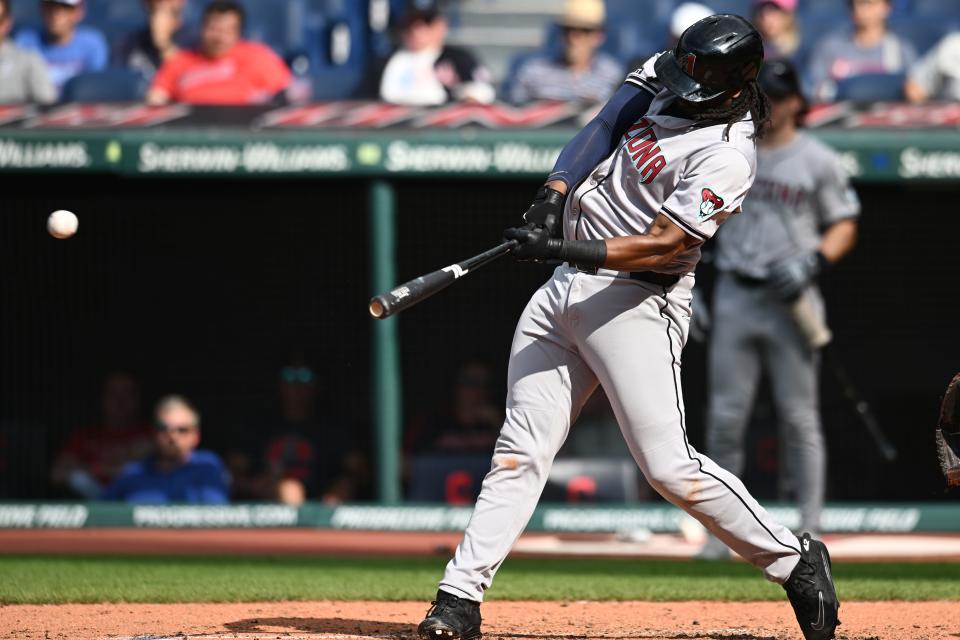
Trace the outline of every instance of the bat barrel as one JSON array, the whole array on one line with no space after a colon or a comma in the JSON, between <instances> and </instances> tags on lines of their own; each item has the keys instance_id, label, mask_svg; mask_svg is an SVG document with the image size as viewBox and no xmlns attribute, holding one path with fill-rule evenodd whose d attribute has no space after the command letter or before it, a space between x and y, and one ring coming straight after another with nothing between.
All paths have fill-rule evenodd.
<instances>
[{"instance_id":1,"label":"bat barrel","mask_svg":"<svg viewBox=\"0 0 960 640\"><path fill-rule=\"evenodd\" d=\"M479 268L508 253L517 245L517 241L508 241L464 261L427 274L405 283L388 292L385 292L373 297L368 304L368 310L373 319L384 319L416 304L439 292L472 270Z\"/></svg>"}]
</instances>

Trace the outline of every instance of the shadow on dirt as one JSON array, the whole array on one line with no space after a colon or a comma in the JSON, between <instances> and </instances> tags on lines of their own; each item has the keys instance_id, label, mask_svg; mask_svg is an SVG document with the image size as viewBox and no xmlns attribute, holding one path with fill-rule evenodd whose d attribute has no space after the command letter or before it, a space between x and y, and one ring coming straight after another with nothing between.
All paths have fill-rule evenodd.
<instances>
[{"instance_id":1,"label":"shadow on dirt","mask_svg":"<svg viewBox=\"0 0 960 640\"><path fill-rule=\"evenodd\" d=\"M415 637L415 624L370 620L362 620L339 618L266 617L264 618L253 618L225 623L225 628L235 633L252 633L281 630L289 632L294 631L310 633L352 635L391 639Z\"/></svg>"},{"instance_id":2,"label":"shadow on dirt","mask_svg":"<svg viewBox=\"0 0 960 640\"><path fill-rule=\"evenodd\" d=\"M225 623L225 628L236 633L296 632L363 636L391 640L408 640L416 637L415 625L408 623L337 618L275 617L271 618L253 618ZM657 632L617 635L591 634L547 634L487 633L484 638L492 640L497 638L523 640L781 640L775 636L757 636L735 631L715 631L693 632L678 631L669 633Z\"/></svg>"}]
</instances>

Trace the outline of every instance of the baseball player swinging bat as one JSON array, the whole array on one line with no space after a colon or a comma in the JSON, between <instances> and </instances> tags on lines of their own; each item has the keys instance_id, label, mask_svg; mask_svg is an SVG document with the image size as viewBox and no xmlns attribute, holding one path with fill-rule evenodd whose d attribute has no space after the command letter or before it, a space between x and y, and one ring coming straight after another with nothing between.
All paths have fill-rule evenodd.
<instances>
[{"instance_id":1,"label":"baseball player swinging bat","mask_svg":"<svg viewBox=\"0 0 960 640\"><path fill-rule=\"evenodd\" d=\"M470 272L488 264L512 251L519 243L515 240L509 240L468 259L421 276L398 286L390 291L382 293L371 299L368 309L371 316L376 319L384 319L408 308L434 295Z\"/></svg>"}]
</instances>

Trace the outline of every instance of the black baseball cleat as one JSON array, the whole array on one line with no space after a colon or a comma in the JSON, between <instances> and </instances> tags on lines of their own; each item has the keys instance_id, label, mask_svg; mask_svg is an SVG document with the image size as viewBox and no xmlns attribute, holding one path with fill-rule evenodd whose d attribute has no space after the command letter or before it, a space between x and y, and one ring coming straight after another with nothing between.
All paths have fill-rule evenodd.
<instances>
[{"instance_id":1,"label":"black baseball cleat","mask_svg":"<svg viewBox=\"0 0 960 640\"><path fill-rule=\"evenodd\" d=\"M800 561L783 587L786 591L804 636L805 640L830 640L835 638L835 629L841 623L838 619L839 602L832 577L832 566L827 548L822 542L812 539L809 533L804 533L800 539L802 550Z\"/></svg>"},{"instance_id":2,"label":"black baseball cleat","mask_svg":"<svg viewBox=\"0 0 960 640\"><path fill-rule=\"evenodd\" d=\"M478 640L482 637L480 607L479 603L471 600L460 598L451 594L438 590L436 600L432 602L425 618L418 626L418 635L423 640Z\"/></svg>"}]
</instances>

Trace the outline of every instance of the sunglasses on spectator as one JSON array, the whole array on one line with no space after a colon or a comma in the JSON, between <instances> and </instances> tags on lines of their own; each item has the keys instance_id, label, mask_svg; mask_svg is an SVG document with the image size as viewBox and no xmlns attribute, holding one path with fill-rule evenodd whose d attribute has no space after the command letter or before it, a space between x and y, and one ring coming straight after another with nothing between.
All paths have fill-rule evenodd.
<instances>
[{"instance_id":1,"label":"sunglasses on spectator","mask_svg":"<svg viewBox=\"0 0 960 640\"><path fill-rule=\"evenodd\" d=\"M583 35L584 34L591 34L599 32L601 30L598 28L580 27L562 26L563 32L567 34L574 33Z\"/></svg>"},{"instance_id":2,"label":"sunglasses on spectator","mask_svg":"<svg viewBox=\"0 0 960 640\"><path fill-rule=\"evenodd\" d=\"M159 421L155 426L156 426L157 431L169 433L173 433L179 435L184 435L193 432L197 429L197 425L168 425Z\"/></svg>"},{"instance_id":3,"label":"sunglasses on spectator","mask_svg":"<svg viewBox=\"0 0 960 640\"><path fill-rule=\"evenodd\" d=\"M314 373L309 367L284 367L281 371L281 380L286 383L293 383L310 384L314 379Z\"/></svg>"}]
</instances>

